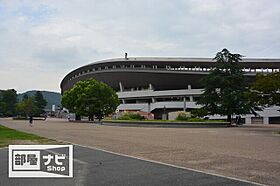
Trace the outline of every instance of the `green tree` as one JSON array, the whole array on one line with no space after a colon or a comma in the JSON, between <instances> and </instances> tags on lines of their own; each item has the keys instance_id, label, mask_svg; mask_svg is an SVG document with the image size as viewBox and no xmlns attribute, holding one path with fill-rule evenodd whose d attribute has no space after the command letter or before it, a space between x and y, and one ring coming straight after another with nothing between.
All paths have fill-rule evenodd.
<instances>
[{"instance_id":1,"label":"green tree","mask_svg":"<svg viewBox=\"0 0 280 186\"><path fill-rule=\"evenodd\" d=\"M81 115L88 116L93 120L94 116L101 120L104 116L114 112L119 104L119 100L117 95L115 91L110 87L106 84L102 82L99 82L93 79L89 79L87 80L81 81L75 84L73 88L65 92L62 98L62 105L70 111L76 113L76 115L81 116Z\"/></svg>"},{"instance_id":2,"label":"green tree","mask_svg":"<svg viewBox=\"0 0 280 186\"><path fill-rule=\"evenodd\" d=\"M215 66L210 72L202 81L205 88L203 93L198 100L198 104L203 105L203 109L208 111L208 114L212 115L216 114L223 115L227 116L227 121L231 122L232 115L234 114L238 115L243 114L254 113L255 106L248 98L248 86L241 68L239 64L241 60L242 56L239 54L231 54L227 49L223 49L222 51L217 53L214 59L216 62Z\"/></svg>"},{"instance_id":3,"label":"green tree","mask_svg":"<svg viewBox=\"0 0 280 186\"><path fill-rule=\"evenodd\" d=\"M16 90L12 89L7 89L9 90L0 90L0 112L1 112L3 116L13 116L15 113L15 109L17 101L17 95Z\"/></svg>"},{"instance_id":4,"label":"green tree","mask_svg":"<svg viewBox=\"0 0 280 186\"><path fill-rule=\"evenodd\" d=\"M35 95L34 96L34 103L37 109L35 113L35 115L39 116L40 114L44 113L44 109L47 104L47 102L44 98L41 92L40 91L36 91Z\"/></svg>"},{"instance_id":5,"label":"green tree","mask_svg":"<svg viewBox=\"0 0 280 186\"><path fill-rule=\"evenodd\" d=\"M17 102L16 109L16 110L18 114L27 118L29 116L33 116L37 113L38 109L38 108L35 104L34 97L30 97L26 99L25 99L18 103Z\"/></svg>"},{"instance_id":6,"label":"green tree","mask_svg":"<svg viewBox=\"0 0 280 186\"><path fill-rule=\"evenodd\" d=\"M258 104L266 107L275 105L280 106L280 72L276 72L278 73L262 74L257 74L256 79L256 80L251 86L250 99Z\"/></svg>"},{"instance_id":7,"label":"green tree","mask_svg":"<svg viewBox=\"0 0 280 186\"><path fill-rule=\"evenodd\" d=\"M6 107L5 103L0 101L0 117L3 116L4 116L5 108Z\"/></svg>"}]
</instances>

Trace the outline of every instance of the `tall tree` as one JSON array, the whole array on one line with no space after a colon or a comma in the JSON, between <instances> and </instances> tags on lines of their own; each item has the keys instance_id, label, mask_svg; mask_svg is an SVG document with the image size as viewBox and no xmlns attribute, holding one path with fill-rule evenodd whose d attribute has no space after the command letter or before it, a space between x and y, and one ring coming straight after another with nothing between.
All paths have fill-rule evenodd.
<instances>
[{"instance_id":1,"label":"tall tree","mask_svg":"<svg viewBox=\"0 0 280 186\"><path fill-rule=\"evenodd\" d=\"M26 99L23 99L21 102L17 103L16 108L16 110L18 114L27 118L29 116L33 116L37 114L38 112L38 108L35 104L34 97L30 97Z\"/></svg>"},{"instance_id":2,"label":"tall tree","mask_svg":"<svg viewBox=\"0 0 280 186\"><path fill-rule=\"evenodd\" d=\"M44 98L41 92L40 91L36 91L35 95L34 96L34 103L37 108L37 110L35 114L35 115L39 115L43 113L44 111L44 109L47 104L47 102Z\"/></svg>"},{"instance_id":3,"label":"tall tree","mask_svg":"<svg viewBox=\"0 0 280 186\"><path fill-rule=\"evenodd\" d=\"M7 116L13 116L15 113L15 109L17 101L17 95L16 90L12 89L7 89L9 90L1 90L0 93L0 112L2 112L2 115Z\"/></svg>"},{"instance_id":4,"label":"tall tree","mask_svg":"<svg viewBox=\"0 0 280 186\"><path fill-rule=\"evenodd\" d=\"M113 89L103 82L99 82L93 79L89 79L84 81L81 81L75 84L73 88L65 92L62 98L62 103L63 107L65 107L71 111L69 112L74 112L78 115L88 116L92 119L95 115L100 121L103 116L107 115L115 111L119 103L118 97L116 93Z\"/></svg>"},{"instance_id":5,"label":"tall tree","mask_svg":"<svg viewBox=\"0 0 280 186\"><path fill-rule=\"evenodd\" d=\"M280 106L280 72L276 72L278 73L271 73L266 75L264 74L257 74L256 79L256 80L251 86L250 99L258 104L266 107L275 105Z\"/></svg>"},{"instance_id":6,"label":"tall tree","mask_svg":"<svg viewBox=\"0 0 280 186\"><path fill-rule=\"evenodd\" d=\"M203 105L203 109L207 110L210 115L218 114L227 116L227 121L231 122L232 115L234 114L238 115L243 114L254 113L254 105L248 98L248 86L239 63L241 61L242 55L238 54L231 54L227 49L223 49L222 51L217 53L214 59L212 59L216 61L215 66L210 72L202 81L205 88L203 93L198 100L198 104Z\"/></svg>"}]
</instances>

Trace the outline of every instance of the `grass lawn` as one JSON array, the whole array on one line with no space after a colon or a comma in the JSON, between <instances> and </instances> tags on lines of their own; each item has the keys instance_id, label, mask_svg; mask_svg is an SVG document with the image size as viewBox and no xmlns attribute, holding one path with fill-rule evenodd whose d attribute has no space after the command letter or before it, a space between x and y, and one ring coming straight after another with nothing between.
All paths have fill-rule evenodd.
<instances>
[{"instance_id":1,"label":"grass lawn","mask_svg":"<svg viewBox=\"0 0 280 186\"><path fill-rule=\"evenodd\" d=\"M12 144L16 145L25 144L60 144L60 143L54 140L42 137L36 135L23 132L8 128L4 126L0 125L0 148L3 147L5 147Z\"/></svg>"}]
</instances>

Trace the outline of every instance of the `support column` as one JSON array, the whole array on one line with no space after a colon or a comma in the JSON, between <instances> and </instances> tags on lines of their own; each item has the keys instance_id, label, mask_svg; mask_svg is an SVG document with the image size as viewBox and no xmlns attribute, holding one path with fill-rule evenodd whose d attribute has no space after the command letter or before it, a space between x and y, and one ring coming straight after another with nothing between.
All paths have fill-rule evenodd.
<instances>
[{"instance_id":1,"label":"support column","mask_svg":"<svg viewBox=\"0 0 280 186\"><path fill-rule=\"evenodd\" d=\"M193 96L188 97L190 98L190 102L193 102L194 101Z\"/></svg>"},{"instance_id":2,"label":"support column","mask_svg":"<svg viewBox=\"0 0 280 186\"><path fill-rule=\"evenodd\" d=\"M163 110L162 120L167 120L168 118L167 119L166 107L164 105Z\"/></svg>"},{"instance_id":3,"label":"support column","mask_svg":"<svg viewBox=\"0 0 280 186\"><path fill-rule=\"evenodd\" d=\"M183 111L186 112L186 97L183 97L184 106Z\"/></svg>"},{"instance_id":4,"label":"support column","mask_svg":"<svg viewBox=\"0 0 280 186\"><path fill-rule=\"evenodd\" d=\"M264 117L263 120L263 124L269 124L269 117Z\"/></svg>"},{"instance_id":5,"label":"support column","mask_svg":"<svg viewBox=\"0 0 280 186\"><path fill-rule=\"evenodd\" d=\"M121 82L119 82L120 93L121 92L123 92L124 88Z\"/></svg>"},{"instance_id":6,"label":"support column","mask_svg":"<svg viewBox=\"0 0 280 186\"><path fill-rule=\"evenodd\" d=\"M151 109L151 104L152 103L148 102L148 115L150 115Z\"/></svg>"},{"instance_id":7,"label":"support column","mask_svg":"<svg viewBox=\"0 0 280 186\"><path fill-rule=\"evenodd\" d=\"M245 124L251 124L251 117L246 117L245 120Z\"/></svg>"}]
</instances>

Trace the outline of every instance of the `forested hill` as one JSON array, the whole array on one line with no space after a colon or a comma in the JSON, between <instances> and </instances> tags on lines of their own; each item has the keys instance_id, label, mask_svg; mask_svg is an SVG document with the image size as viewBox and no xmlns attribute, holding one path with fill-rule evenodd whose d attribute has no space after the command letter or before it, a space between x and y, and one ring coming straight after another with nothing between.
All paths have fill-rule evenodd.
<instances>
[{"instance_id":1,"label":"forested hill","mask_svg":"<svg viewBox=\"0 0 280 186\"><path fill-rule=\"evenodd\" d=\"M44 98L47 102L47 107L46 105L45 109L50 110L52 109L52 105L61 105L61 94L56 92L45 91L41 91L42 94ZM18 101L21 101L24 94L26 94L30 97L34 95L35 94L37 90L30 90L32 91L23 92L25 93L18 94Z\"/></svg>"}]
</instances>

